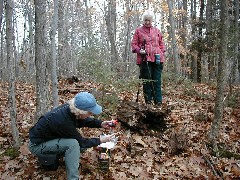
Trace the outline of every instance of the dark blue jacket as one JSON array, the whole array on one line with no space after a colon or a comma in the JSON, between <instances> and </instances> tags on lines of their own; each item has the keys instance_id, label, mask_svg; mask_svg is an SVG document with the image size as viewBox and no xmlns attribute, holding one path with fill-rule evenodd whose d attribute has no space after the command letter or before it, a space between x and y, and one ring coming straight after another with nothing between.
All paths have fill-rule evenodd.
<instances>
[{"instance_id":1,"label":"dark blue jacket","mask_svg":"<svg viewBox=\"0 0 240 180\"><path fill-rule=\"evenodd\" d=\"M60 138L71 138L76 139L79 143L80 147L85 148L94 147L99 145L100 143L100 139L98 138L86 138L82 137L76 128L86 127L95 128L101 128L101 125L102 121L97 119L91 118L87 118L83 120L77 120L74 114L70 112L69 104L66 103L48 112L38 120L38 122L31 128L29 132L30 140L32 143L39 144L45 142L49 140Z\"/></svg>"}]
</instances>

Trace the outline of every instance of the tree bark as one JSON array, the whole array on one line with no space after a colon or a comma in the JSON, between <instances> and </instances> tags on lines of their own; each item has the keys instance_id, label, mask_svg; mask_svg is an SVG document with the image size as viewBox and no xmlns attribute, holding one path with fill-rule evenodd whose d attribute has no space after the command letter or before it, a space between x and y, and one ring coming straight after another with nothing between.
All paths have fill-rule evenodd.
<instances>
[{"instance_id":1,"label":"tree bark","mask_svg":"<svg viewBox=\"0 0 240 180\"><path fill-rule=\"evenodd\" d=\"M209 141L214 145L212 146L216 147L216 141L218 137L219 131L221 124L223 112L224 96L224 90L226 82L226 65L227 67L226 61L227 57L228 27L228 1L226 0L221 0L220 4L221 10L220 18L221 20L220 35L222 43L223 42L220 47L220 53L218 65L217 84L217 88L216 95L214 112L214 116L209 135Z\"/></svg>"},{"instance_id":2,"label":"tree bark","mask_svg":"<svg viewBox=\"0 0 240 180\"><path fill-rule=\"evenodd\" d=\"M90 26L90 21L88 20L92 17L88 15L90 14L89 13L88 0L84 0L85 8L86 23L87 35L87 42L89 42L85 44L86 49L90 49L88 48L91 47L93 45L92 42L92 37L91 39L92 32L91 32L92 30Z\"/></svg>"},{"instance_id":3,"label":"tree bark","mask_svg":"<svg viewBox=\"0 0 240 180\"><path fill-rule=\"evenodd\" d=\"M19 133L16 122L16 108L15 89L15 76L13 52L13 43L14 39L13 30L13 20L12 22L13 14L13 1L11 0L7 0L6 3L6 33L7 57L8 65L9 83L9 99L10 115L12 130L12 134L14 142L14 147L18 148L20 147L19 134Z\"/></svg>"},{"instance_id":4,"label":"tree bark","mask_svg":"<svg viewBox=\"0 0 240 180\"><path fill-rule=\"evenodd\" d=\"M188 29L187 26L187 22L188 14L187 16L188 9L187 0L183 0L183 9L185 13L182 15L182 19L181 24L182 22L182 27L180 28L182 28L181 32L182 31L181 35L182 45L185 50L187 50L187 33ZM182 62L183 71L182 69L182 74L184 77L187 76L188 72L187 69L188 65L187 60L186 53L181 53L181 60L183 63Z\"/></svg>"},{"instance_id":5,"label":"tree bark","mask_svg":"<svg viewBox=\"0 0 240 180\"><path fill-rule=\"evenodd\" d=\"M52 91L53 107L57 107L59 105L58 88L57 69L57 60L56 53L57 55L56 45L56 41L55 43L56 37L55 39L57 29L58 15L58 0L54 0L54 12L52 22L52 27L50 32L51 46L51 73L52 87Z\"/></svg>"},{"instance_id":6,"label":"tree bark","mask_svg":"<svg viewBox=\"0 0 240 180\"><path fill-rule=\"evenodd\" d=\"M64 34L65 30L64 19L65 14L64 13L64 3L63 1L59 1L58 14L58 60L59 70L58 74L61 76L64 76L66 70L65 66L66 68L65 56L63 55L67 52L63 52L65 51L65 40L64 40L66 35Z\"/></svg>"},{"instance_id":7,"label":"tree bark","mask_svg":"<svg viewBox=\"0 0 240 180\"><path fill-rule=\"evenodd\" d=\"M2 19L3 15L2 17L3 13L3 1L5 0L0 0L0 32L2 32Z\"/></svg>"},{"instance_id":8,"label":"tree bark","mask_svg":"<svg viewBox=\"0 0 240 180\"><path fill-rule=\"evenodd\" d=\"M202 80L202 62L203 46L204 48L203 41L203 33L202 35L203 27L203 21L204 5L204 0L200 0L200 14L199 21L200 19L199 30L199 36L198 40L200 47L198 48L197 63L197 82L199 82L199 84Z\"/></svg>"},{"instance_id":9,"label":"tree bark","mask_svg":"<svg viewBox=\"0 0 240 180\"><path fill-rule=\"evenodd\" d=\"M36 68L34 63L35 47L34 41L33 24L34 23L33 16L33 8L31 2L30 4L31 0L28 5L28 3L26 4L27 8L28 25L29 27L29 48L30 46L29 52L28 69L30 75L35 75Z\"/></svg>"},{"instance_id":10,"label":"tree bark","mask_svg":"<svg viewBox=\"0 0 240 180\"><path fill-rule=\"evenodd\" d=\"M191 72L192 70L190 77L193 81L193 82L197 82L197 58L193 55L197 52L193 49L195 48L191 48ZM192 33L191 31L193 38L191 39L195 39L196 37L196 0L191 0L191 19L193 23L192 24Z\"/></svg>"},{"instance_id":11,"label":"tree bark","mask_svg":"<svg viewBox=\"0 0 240 180\"><path fill-rule=\"evenodd\" d=\"M236 72L236 83L240 83L240 55L239 50L240 52L239 45L237 45L237 41L236 42L236 54L237 62L236 69L237 67ZM239 40L239 17L240 11L239 13L240 5L240 4L238 0L235 0L236 4L235 19L235 26L237 30L236 29L236 34L237 38L236 36L237 39L236 40Z\"/></svg>"},{"instance_id":12,"label":"tree bark","mask_svg":"<svg viewBox=\"0 0 240 180\"><path fill-rule=\"evenodd\" d=\"M3 62L5 62L4 57L4 51L3 53L4 45L3 43L4 39L4 34L2 30L1 33L1 41L0 56L0 62L1 66L0 71L0 77L2 80L5 79L4 76L5 63Z\"/></svg>"},{"instance_id":13,"label":"tree bark","mask_svg":"<svg viewBox=\"0 0 240 180\"><path fill-rule=\"evenodd\" d=\"M171 43L173 51L173 55L174 67L174 71L176 74L180 74L180 63L178 59L178 51L176 39L175 28L175 23L173 15L173 9L172 9L173 7L172 0L167 0L169 11L169 20L171 31L171 35L172 43Z\"/></svg>"},{"instance_id":14,"label":"tree bark","mask_svg":"<svg viewBox=\"0 0 240 180\"><path fill-rule=\"evenodd\" d=\"M237 84L240 83L240 69L238 69L238 64L240 67L239 50L239 21L238 23L239 19L239 0L235 0L234 5L235 5L234 8L234 39L235 39L234 43L234 47L233 64L231 72L231 79L233 84Z\"/></svg>"},{"instance_id":15,"label":"tree bark","mask_svg":"<svg viewBox=\"0 0 240 180\"><path fill-rule=\"evenodd\" d=\"M213 0L209 0L207 1L206 12L206 18L207 16L206 23L206 32L207 40L208 58L208 81L215 79L215 72L214 55L214 41L213 37L214 33L213 24L214 24L213 17L214 12L213 7Z\"/></svg>"},{"instance_id":16,"label":"tree bark","mask_svg":"<svg viewBox=\"0 0 240 180\"><path fill-rule=\"evenodd\" d=\"M129 62L130 64L129 60L130 44L130 37L131 33L130 35L131 20L131 16L129 15L132 9L130 7L130 1L128 0L126 0L126 5L127 19L126 30L127 28L126 35L126 39L124 51L123 56L123 61L126 62L125 68L126 72L128 72L127 76L128 76L130 72L129 67Z\"/></svg>"},{"instance_id":17,"label":"tree bark","mask_svg":"<svg viewBox=\"0 0 240 180\"><path fill-rule=\"evenodd\" d=\"M45 34L46 8L46 0L35 0L35 51L35 55L36 75L36 117L35 121L36 120L47 111L47 88L48 90L47 84L46 77L47 79L47 74L46 69L47 71L46 62L46 50L45 52L46 45L46 41L45 43L46 38Z\"/></svg>"},{"instance_id":18,"label":"tree bark","mask_svg":"<svg viewBox=\"0 0 240 180\"><path fill-rule=\"evenodd\" d=\"M105 18L106 23L107 27L108 36L110 44L111 50L111 63L112 67L114 67L114 63L117 62L118 62L118 55L116 45L116 0L108 0L108 10L106 11Z\"/></svg>"}]
</instances>

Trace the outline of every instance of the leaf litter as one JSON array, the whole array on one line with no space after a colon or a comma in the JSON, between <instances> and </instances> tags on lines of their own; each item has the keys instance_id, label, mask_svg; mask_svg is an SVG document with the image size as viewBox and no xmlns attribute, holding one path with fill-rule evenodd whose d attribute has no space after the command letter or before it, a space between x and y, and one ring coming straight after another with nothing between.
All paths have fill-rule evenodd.
<instances>
[{"instance_id":1,"label":"leaf litter","mask_svg":"<svg viewBox=\"0 0 240 180\"><path fill-rule=\"evenodd\" d=\"M81 159L82 168L80 174L81 179L154 179L217 179L221 178L211 168L204 159L204 155L208 155L215 169L220 172L223 179L238 179L240 176L240 160L232 158L222 158L219 156L211 156L205 145L213 116L213 104L215 89L206 85L200 84L195 84L194 87L202 96L194 96L184 93L184 87L179 86L175 90L170 84L166 89L166 95L164 95L164 102L175 107L169 116L165 119L171 127L158 136L140 135L120 126L115 130L121 132L118 143L111 153L111 161L109 171L104 172L99 169L98 162L98 150L92 147L82 154ZM28 141L28 130L32 126L35 110L36 99L33 85L24 83L16 83L17 117L17 122L20 133L20 137L22 144L19 150L19 155L13 159L6 153L12 147L11 124L7 105L8 85L5 83L0 83L1 94L0 111L0 115L2 122L0 125L0 175L1 179L54 179L59 180L66 179L66 174L64 160L61 160L61 164L57 171L51 172L47 172L39 168L36 158L29 151L27 147ZM232 150L235 154L240 154L240 122L239 118L240 110L240 105L237 109L228 107L224 109L224 114L218 142L223 145L225 149ZM70 84L62 79L59 84L60 89L68 90L66 94L60 91L60 102L63 103L74 96L80 90L86 90L91 91L97 89L102 85L91 82L81 82ZM83 132L84 136L89 137L97 136L103 131L86 128ZM135 92L120 92L117 98L122 99L134 100ZM108 120L112 116L105 117L102 120ZM170 151L174 151L173 155ZM182 143L186 143L179 146Z\"/></svg>"}]
</instances>

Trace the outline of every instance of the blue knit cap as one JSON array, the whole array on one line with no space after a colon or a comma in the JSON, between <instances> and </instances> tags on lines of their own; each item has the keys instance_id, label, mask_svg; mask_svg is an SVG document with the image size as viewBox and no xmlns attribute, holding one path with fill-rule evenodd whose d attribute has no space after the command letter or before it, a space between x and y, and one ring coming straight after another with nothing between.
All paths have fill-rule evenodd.
<instances>
[{"instance_id":1,"label":"blue knit cap","mask_svg":"<svg viewBox=\"0 0 240 180\"><path fill-rule=\"evenodd\" d=\"M81 110L91 112L94 114L98 115L99 114L102 112L102 108L101 106L97 104L95 97L90 93L86 92L82 92L78 93L75 97L75 101L74 103L75 107Z\"/></svg>"}]
</instances>

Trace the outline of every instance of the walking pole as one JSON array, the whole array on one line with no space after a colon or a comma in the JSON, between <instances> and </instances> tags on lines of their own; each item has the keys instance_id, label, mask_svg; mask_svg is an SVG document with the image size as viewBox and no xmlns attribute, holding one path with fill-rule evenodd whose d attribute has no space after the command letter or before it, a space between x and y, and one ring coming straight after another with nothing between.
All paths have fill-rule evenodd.
<instances>
[{"instance_id":1,"label":"walking pole","mask_svg":"<svg viewBox=\"0 0 240 180\"><path fill-rule=\"evenodd\" d=\"M142 60L141 58L142 62L140 64L140 68L139 81L141 79L142 71L142 64L146 57L146 54L142 54L141 57L142 55ZM137 95L136 102L138 102L138 99L140 91L141 82L139 82L138 87ZM145 51L145 47L146 41L144 38L144 41L143 41L141 49L144 49Z\"/></svg>"},{"instance_id":2,"label":"walking pole","mask_svg":"<svg viewBox=\"0 0 240 180\"><path fill-rule=\"evenodd\" d=\"M141 77L142 65L140 63L140 70L139 79L138 88L137 95L136 102L138 102L138 99L140 91L141 82L140 81Z\"/></svg>"}]
</instances>

